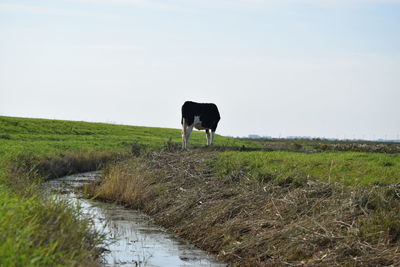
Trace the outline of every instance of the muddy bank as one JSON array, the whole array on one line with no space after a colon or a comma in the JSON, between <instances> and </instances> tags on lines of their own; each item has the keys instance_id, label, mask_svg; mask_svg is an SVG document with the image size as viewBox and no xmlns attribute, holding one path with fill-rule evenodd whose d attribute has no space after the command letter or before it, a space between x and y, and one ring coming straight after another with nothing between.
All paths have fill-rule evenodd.
<instances>
[{"instance_id":1,"label":"muddy bank","mask_svg":"<svg viewBox=\"0 0 400 267\"><path fill-rule=\"evenodd\" d=\"M310 180L300 184L265 182L253 179L247 175L246 170L226 175L216 173L213 167L213 161L219 152L213 151L196 150L181 152L152 152L112 166L105 170L103 178L91 184L87 189L91 194L101 198L119 202L129 207L142 210L152 216L157 224L168 228L202 248L235 265L249 266L282 265L352 265L375 266L400 265L400 254L398 248L400 241L399 215L400 209L398 197L399 187L395 185L375 187L345 187L339 184L331 184Z\"/></svg>"}]
</instances>

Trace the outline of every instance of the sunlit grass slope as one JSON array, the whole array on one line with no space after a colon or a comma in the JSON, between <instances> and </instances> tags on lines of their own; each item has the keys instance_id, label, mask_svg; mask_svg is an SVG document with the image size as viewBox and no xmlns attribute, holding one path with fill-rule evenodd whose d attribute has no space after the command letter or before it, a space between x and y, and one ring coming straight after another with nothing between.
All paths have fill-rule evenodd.
<instances>
[{"instance_id":1,"label":"sunlit grass slope","mask_svg":"<svg viewBox=\"0 0 400 267\"><path fill-rule=\"evenodd\" d=\"M72 121L21 118L0 116L0 166L2 166L17 154L33 153L37 156L50 156L68 152L82 150L81 149L103 151L128 151L133 143L139 143L154 148L161 148L169 141L177 144L181 144L181 131L178 129L174 129L120 125L116 125L101 123L95 123ZM218 146L257 146L256 144L246 141L241 141L231 138L216 135L215 142ZM193 131L190 141L191 145L196 146L204 145L206 141L204 132ZM4 176L4 171L0 173L0 177Z\"/></svg>"},{"instance_id":2,"label":"sunlit grass slope","mask_svg":"<svg viewBox=\"0 0 400 267\"><path fill-rule=\"evenodd\" d=\"M101 123L39 119L33 119L9 117L4 117L0 116L0 157L18 151L24 151L31 150L40 153L51 153L61 151L65 149L70 150L78 150L84 148L100 150L110 149L117 150L127 149L132 144L136 142L156 148L161 147L169 140L180 144L181 140L181 130L175 129L120 125L116 125ZM238 140L217 135L215 136L215 144L222 146L257 146L251 142ZM204 145L206 142L204 131L193 131L190 141L191 145Z\"/></svg>"}]
</instances>

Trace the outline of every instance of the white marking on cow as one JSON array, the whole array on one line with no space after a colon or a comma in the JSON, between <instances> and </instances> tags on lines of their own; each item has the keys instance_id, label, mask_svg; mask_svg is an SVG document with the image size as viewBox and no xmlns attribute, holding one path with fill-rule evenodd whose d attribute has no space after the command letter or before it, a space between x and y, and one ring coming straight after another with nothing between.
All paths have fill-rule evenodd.
<instances>
[{"instance_id":1,"label":"white marking on cow","mask_svg":"<svg viewBox=\"0 0 400 267\"><path fill-rule=\"evenodd\" d=\"M195 116L194 119L194 124L193 122L194 128L196 128L198 130L202 130L207 129L203 127L202 124L201 119L200 121L200 116Z\"/></svg>"}]
</instances>

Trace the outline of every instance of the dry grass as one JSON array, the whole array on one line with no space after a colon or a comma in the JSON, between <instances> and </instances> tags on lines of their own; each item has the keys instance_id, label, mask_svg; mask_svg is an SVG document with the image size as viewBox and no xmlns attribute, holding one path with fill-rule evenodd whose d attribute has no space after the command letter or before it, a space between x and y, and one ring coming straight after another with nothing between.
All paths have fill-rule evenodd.
<instances>
[{"instance_id":1,"label":"dry grass","mask_svg":"<svg viewBox=\"0 0 400 267\"><path fill-rule=\"evenodd\" d=\"M306 266L377 266L400 265L400 185L353 187L346 187L342 185L308 180L301 185L247 180L245 175L240 174L240 180L234 175L217 175L210 166L218 152L209 150L197 150L180 152L152 152L130 160L110 168L106 171L103 179L89 188L91 193L110 200L116 200L129 206L141 209L153 216L156 222L174 231L204 249L217 254L221 258L234 265L249 266L274 266L279 265Z\"/></svg>"},{"instance_id":2,"label":"dry grass","mask_svg":"<svg viewBox=\"0 0 400 267\"><path fill-rule=\"evenodd\" d=\"M102 181L96 181L87 191L95 194L95 195L107 200L113 200L118 199L118 201L128 204L134 208L138 208L143 207L144 203L152 197L153 193L149 183L148 182L149 172L145 169L141 163L134 160L131 160L124 164L120 163L109 167L103 170L103 177L108 177Z\"/></svg>"}]
</instances>

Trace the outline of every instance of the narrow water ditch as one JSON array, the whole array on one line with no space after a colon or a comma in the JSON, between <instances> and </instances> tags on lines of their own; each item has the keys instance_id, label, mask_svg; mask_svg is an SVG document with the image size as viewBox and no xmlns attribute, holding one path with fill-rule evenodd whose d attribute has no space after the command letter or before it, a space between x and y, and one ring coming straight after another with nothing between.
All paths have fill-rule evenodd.
<instances>
[{"instance_id":1,"label":"narrow water ditch","mask_svg":"<svg viewBox=\"0 0 400 267\"><path fill-rule=\"evenodd\" d=\"M141 212L129 209L119 205L82 198L82 194L76 188L80 187L84 184L94 180L100 174L97 172L91 172L63 177L46 182L46 188L58 198L68 200L71 205L79 205L84 215L89 217L93 220L95 229L106 235L106 238L102 246L105 250L102 255L102 262L104 266L227 266L227 264L216 260L216 258L197 248L186 241L179 238L153 223L150 217Z\"/></svg>"}]
</instances>

